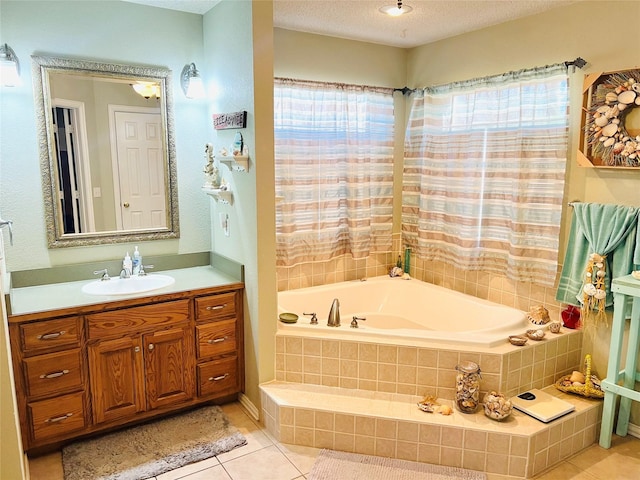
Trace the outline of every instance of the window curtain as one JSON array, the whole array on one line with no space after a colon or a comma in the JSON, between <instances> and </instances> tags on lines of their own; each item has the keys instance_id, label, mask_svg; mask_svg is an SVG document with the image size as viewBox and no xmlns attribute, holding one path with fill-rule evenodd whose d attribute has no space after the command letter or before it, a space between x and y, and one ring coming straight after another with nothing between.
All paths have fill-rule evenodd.
<instances>
[{"instance_id":1,"label":"window curtain","mask_svg":"<svg viewBox=\"0 0 640 480\"><path fill-rule=\"evenodd\" d=\"M568 79L566 65L559 64L423 89L414 95L406 134L403 197L403 239L421 259L442 261L467 270L480 270L501 274L518 281L529 281L552 287L556 275L568 134Z\"/></svg>"},{"instance_id":2,"label":"window curtain","mask_svg":"<svg viewBox=\"0 0 640 480\"><path fill-rule=\"evenodd\" d=\"M328 260L349 253L355 258L363 258L371 253L391 251L394 123L393 90L388 89L340 84L331 84L282 79L275 79L274 96L275 183L277 200L276 209L276 263L280 266L291 266L302 262Z\"/></svg>"}]
</instances>

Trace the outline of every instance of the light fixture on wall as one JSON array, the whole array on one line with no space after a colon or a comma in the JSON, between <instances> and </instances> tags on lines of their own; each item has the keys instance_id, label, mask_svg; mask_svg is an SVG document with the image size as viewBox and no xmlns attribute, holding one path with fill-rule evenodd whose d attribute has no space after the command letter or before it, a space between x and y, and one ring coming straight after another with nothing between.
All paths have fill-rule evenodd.
<instances>
[{"instance_id":1,"label":"light fixture on wall","mask_svg":"<svg viewBox=\"0 0 640 480\"><path fill-rule=\"evenodd\" d=\"M139 81L131 85L135 92L147 99L152 97L159 98L161 94L160 93L160 86L158 82Z\"/></svg>"},{"instance_id":2,"label":"light fixture on wall","mask_svg":"<svg viewBox=\"0 0 640 480\"><path fill-rule=\"evenodd\" d=\"M20 85L20 70L19 61L13 49L5 43L5 44L0 45L0 81L2 86L11 87Z\"/></svg>"},{"instance_id":3,"label":"light fixture on wall","mask_svg":"<svg viewBox=\"0 0 640 480\"><path fill-rule=\"evenodd\" d=\"M205 92L203 82L201 77L194 63L189 63L183 69L181 75L181 85L184 93L187 98L195 99L205 97Z\"/></svg>"},{"instance_id":4,"label":"light fixture on wall","mask_svg":"<svg viewBox=\"0 0 640 480\"><path fill-rule=\"evenodd\" d=\"M402 0L398 0L396 5L389 5L381 7L379 11L390 16L394 16L394 17L402 15L410 12L414 9L408 5L403 5Z\"/></svg>"}]
</instances>

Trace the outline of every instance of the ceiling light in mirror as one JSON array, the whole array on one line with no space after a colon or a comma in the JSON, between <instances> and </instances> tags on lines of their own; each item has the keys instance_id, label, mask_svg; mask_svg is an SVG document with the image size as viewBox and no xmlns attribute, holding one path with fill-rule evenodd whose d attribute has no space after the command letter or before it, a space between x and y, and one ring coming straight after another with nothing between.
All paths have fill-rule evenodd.
<instances>
[{"instance_id":1,"label":"ceiling light in mirror","mask_svg":"<svg viewBox=\"0 0 640 480\"><path fill-rule=\"evenodd\" d=\"M149 82L139 81L131 85L132 87L138 94L147 99L152 97L159 98L161 94L160 93L160 87L159 83L155 82Z\"/></svg>"},{"instance_id":2,"label":"ceiling light in mirror","mask_svg":"<svg viewBox=\"0 0 640 480\"><path fill-rule=\"evenodd\" d=\"M411 12L414 9L408 5L403 5L403 1L399 0L396 5L389 5L381 7L379 10L382 13L395 17Z\"/></svg>"}]
</instances>

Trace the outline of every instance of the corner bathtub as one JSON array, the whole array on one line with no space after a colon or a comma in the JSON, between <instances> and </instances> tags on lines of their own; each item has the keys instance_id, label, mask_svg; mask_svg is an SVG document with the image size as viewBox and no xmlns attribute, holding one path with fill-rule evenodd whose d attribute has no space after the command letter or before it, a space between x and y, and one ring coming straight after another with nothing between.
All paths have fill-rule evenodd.
<instances>
[{"instance_id":1,"label":"corner bathtub","mask_svg":"<svg viewBox=\"0 0 640 480\"><path fill-rule=\"evenodd\" d=\"M446 343L492 347L508 342L507 337L512 334L522 333L528 324L525 312L415 279L405 280L399 277L382 276L373 278L278 292L278 313L289 312L295 313L300 317L295 325L279 322L279 328L304 334L315 331L322 336L333 333L414 339ZM333 298L338 298L340 303L341 327L327 327L327 319ZM350 328L352 316L365 317L366 321L358 321L358 328ZM318 325L310 325L310 317L303 313L317 313Z\"/></svg>"}]
</instances>

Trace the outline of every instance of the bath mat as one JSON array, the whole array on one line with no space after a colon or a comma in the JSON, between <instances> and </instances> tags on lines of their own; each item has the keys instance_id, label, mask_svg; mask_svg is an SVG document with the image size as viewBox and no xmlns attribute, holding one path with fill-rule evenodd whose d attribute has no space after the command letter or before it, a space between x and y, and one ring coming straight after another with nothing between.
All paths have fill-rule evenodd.
<instances>
[{"instance_id":1,"label":"bath mat","mask_svg":"<svg viewBox=\"0 0 640 480\"><path fill-rule=\"evenodd\" d=\"M246 439L230 422L228 418L218 406L209 406L87 440L73 443L63 448L62 457L65 480L139 480L146 479L191 463L197 462L228 451L246 444Z\"/></svg>"},{"instance_id":2,"label":"bath mat","mask_svg":"<svg viewBox=\"0 0 640 480\"><path fill-rule=\"evenodd\" d=\"M321 450L307 478L309 480L335 480L339 479L360 480L452 480L456 479L473 480L483 480L487 478L484 473L460 468L434 465L416 462L327 450Z\"/></svg>"}]
</instances>

